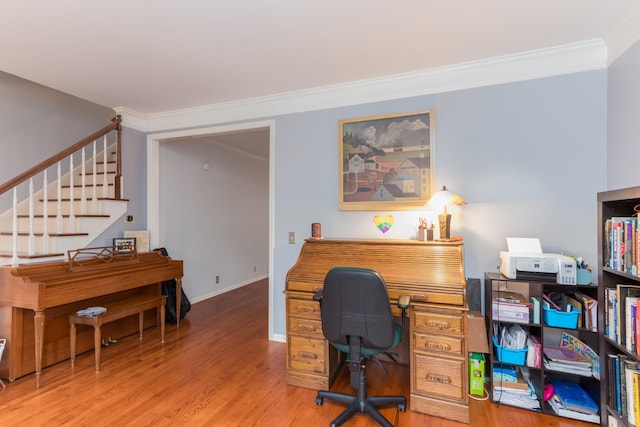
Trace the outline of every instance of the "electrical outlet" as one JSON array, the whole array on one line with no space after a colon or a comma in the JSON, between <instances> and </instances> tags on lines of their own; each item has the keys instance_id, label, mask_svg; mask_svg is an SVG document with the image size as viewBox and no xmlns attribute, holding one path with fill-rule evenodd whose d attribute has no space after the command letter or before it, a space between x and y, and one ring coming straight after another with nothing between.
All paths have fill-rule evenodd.
<instances>
[{"instance_id":1,"label":"electrical outlet","mask_svg":"<svg viewBox=\"0 0 640 427\"><path fill-rule=\"evenodd\" d=\"M295 232L289 232L288 236L288 240L289 244L295 244Z\"/></svg>"},{"instance_id":2,"label":"electrical outlet","mask_svg":"<svg viewBox=\"0 0 640 427\"><path fill-rule=\"evenodd\" d=\"M220 276L216 276L215 280L217 285L218 284L220 283Z\"/></svg>"},{"instance_id":3,"label":"electrical outlet","mask_svg":"<svg viewBox=\"0 0 640 427\"><path fill-rule=\"evenodd\" d=\"M256 272L256 266L253 266L253 272Z\"/></svg>"}]
</instances>

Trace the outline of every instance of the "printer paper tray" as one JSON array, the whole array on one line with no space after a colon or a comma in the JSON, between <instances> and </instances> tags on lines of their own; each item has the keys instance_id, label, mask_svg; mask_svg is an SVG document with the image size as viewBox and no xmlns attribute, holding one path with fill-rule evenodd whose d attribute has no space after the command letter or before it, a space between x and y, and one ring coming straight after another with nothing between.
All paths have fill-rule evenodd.
<instances>
[{"instance_id":1,"label":"printer paper tray","mask_svg":"<svg viewBox=\"0 0 640 427\"><path fill-rule=\"evenodd\" d=\"M557 274L555 273L528 272L516 271L516 280L531 281L538 281L551 282L556 283L557 278Z\"/></svg>"}]
</instances>

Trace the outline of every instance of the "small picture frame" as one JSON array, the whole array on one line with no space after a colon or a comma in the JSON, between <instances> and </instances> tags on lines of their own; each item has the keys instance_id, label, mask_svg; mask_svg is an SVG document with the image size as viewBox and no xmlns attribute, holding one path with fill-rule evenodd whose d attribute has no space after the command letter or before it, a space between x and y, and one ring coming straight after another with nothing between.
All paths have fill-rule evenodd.
<instances>
[{"instance_id":1,"label":"small picture frame","mask_svg":"<svg viewBox=\"0 0 640 427\"><path fill-rule=\"evenodd\" d=\"M136 238L130 237L124 238L113 238L113 245L116 249L117 252L122 253L128 253L136 251Z\"/></svg>"}]
</instances>

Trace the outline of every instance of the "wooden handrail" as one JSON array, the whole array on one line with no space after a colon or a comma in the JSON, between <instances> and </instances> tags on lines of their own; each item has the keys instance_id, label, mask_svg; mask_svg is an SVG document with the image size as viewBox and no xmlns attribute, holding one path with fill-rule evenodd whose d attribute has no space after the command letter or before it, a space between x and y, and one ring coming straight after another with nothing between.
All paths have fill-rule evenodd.
<instances>
[{"instance_id":1,"label":"wooden handrail","mask_svg":"<svg viewBox=\"0 0 640 427\"><path fill-rule=\"evenodd\" d=\"M115 198L120 198L120 187L119 183L121 174L120 156L121 150L121 115L114 117L111 124L97 131L73 145L49 158L8 181L0 185L0 195L22 183L65 158L99 138L114 130L117 130L117 155L118 159L116 167Z\"/></svg>"}]
</instances>

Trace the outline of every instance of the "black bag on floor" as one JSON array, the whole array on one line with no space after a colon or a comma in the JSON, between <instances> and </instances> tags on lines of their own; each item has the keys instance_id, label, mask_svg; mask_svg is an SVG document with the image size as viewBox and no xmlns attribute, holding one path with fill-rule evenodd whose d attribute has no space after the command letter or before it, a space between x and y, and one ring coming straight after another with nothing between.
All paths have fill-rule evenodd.
<instances>
[{"instance_id":1,"label":"black bag on floor","mask_svg":"<svg viewBox=\"0 0 640 427\"><path fill-rule=\"evenodd\" d=\"M165 311L165 322L174 324L177 322L176 317L176 279L167 280L162 282L162 294L167 297ZM181 321L190 310L191 304L183 289L181 291L180 319ZM163 256L169 256L165 247L154 249L154 251L160 251Z\"/></svg>"}]
</instances>

